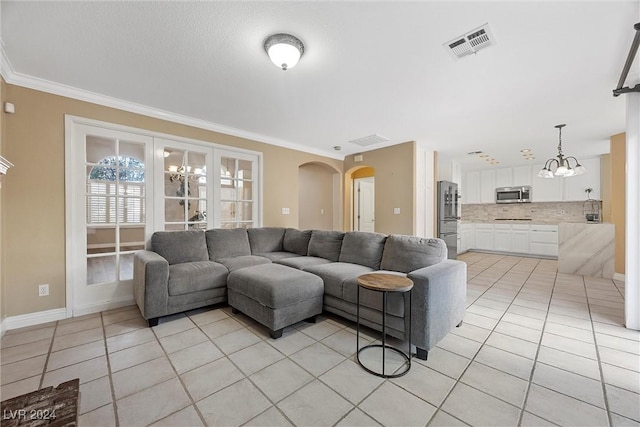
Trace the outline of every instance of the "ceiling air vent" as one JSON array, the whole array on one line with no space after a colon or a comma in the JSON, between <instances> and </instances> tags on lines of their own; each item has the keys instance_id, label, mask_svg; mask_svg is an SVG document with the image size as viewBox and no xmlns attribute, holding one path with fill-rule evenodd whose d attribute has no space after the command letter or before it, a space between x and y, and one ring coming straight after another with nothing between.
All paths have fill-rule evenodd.
<instances>
[{"instance_id":1,"label":"ceiling air vent","mask_svg":"<svg viewBox=\"0 0 640 427\"><path fill-rule=\"evenodd\" d=\"M455 58L460 58L478 51L484 48L495 44L495 40L489 28L488 24L484 24L483 26L479 27L451 40L443 45Z\"/></svg>"},{"instance_id":2,"label":"ceiling air vent","mask_svg":"<svg viewBox=\"0 0 640 427\"><path fill-rule=\"evenodd\" d=\"M348 142L354 143L361 146L369 146L384 142L387 142L391 140L381 135L373 134L375 135L371 135L356 139L350 141Z\"/></svg>"}]
</instances>

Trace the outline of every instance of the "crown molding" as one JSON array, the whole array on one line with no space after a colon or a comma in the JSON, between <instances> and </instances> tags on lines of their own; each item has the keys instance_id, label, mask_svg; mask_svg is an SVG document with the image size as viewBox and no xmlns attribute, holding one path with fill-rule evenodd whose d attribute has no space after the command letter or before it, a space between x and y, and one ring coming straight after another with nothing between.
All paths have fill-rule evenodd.
<instances>
[{"instance_id":1,"label":"crown molding","mask_svg":"<svg viewBox=\"0 0 640 427\"><path fill-rule=\"evenodd\" d=\"M285 140L207 121L143 105L66 85L16 72L12 67L0 39L0 71L6 82L10 84L40 91L100 105L163 120L229 135L260 142L280 147L339 160L344 160L344 154L316 149Z\"/></svg>"}]
</instances>

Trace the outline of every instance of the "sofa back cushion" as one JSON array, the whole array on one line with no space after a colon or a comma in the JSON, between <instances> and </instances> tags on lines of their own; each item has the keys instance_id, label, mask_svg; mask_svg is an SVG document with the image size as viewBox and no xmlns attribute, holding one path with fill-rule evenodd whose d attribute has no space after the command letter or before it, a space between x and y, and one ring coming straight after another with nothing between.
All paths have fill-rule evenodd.
<instances>
[{"instance_id":1,"label":"sofa back cushion","mask_svg":"<svg viewBox=\"0 0 640 427\"><path fill-rule=\"evenodd\" d=\"M386 235L378 233L353 231L345 234L342 245L339 260L340 262L353 263L369 267L375 270L379 270L386 239Z\"/></svg>"},{"instance_id":2,"label":"sofa back cushion","mask_svg":"<svg viewBox=\"0 0 640 427\"><path fill-rule=\"evenodd\" d=\"M151 243L152 250L160 255L167 260L170 265L188 262L204 261L208 261L207 248L204 232L199 230L186 230L182 231L159 231L152 234Z\"/></svg>"},{"instance_id":3,"label":"sofa back cushion","mask_svg":"<svg viewBox=\"0 0 640 427\"><path fill-rule=\"evenodd\" d=\"M247 230L252 254L274 252L278 252L283 250L283 241L285 232L285 228L275 227L264 227L262 228L251 228Z\"/></svg>"},{"instance_id":4,"label":"sofa back cushion","mask_svg":"<svg viewBox=\"0 0 640 427\"><path fill-rule=\"evenodd\" d=\"M414 236L398 235L389 235L386 240L380 268L384 270L398 271L406 273L441 262L447 257L447 249L444 241L436 238L423 238Z\"/></svg>"},{"instance_id":5,"label":"sofa back cushion","mask_svg":"<svg viewBox=\"0 0 640 427\"><path fill-rule=\"evenodd\" d=\"M304 256L308 255L308 248L312 233L311 230L300 231L300 230L289 228L287 228L285 232L283 243L283 250L289 252Z\"/></svg>"},{"instance_id":6,"label":"sofa back cushion","mask_svg":"<svg viewBox=\"0 0 640 427\"><path fill-rule=\"evenodd\" d=\"M208 249L209 260L214 261L218 259L239 256L251 255L251 251L247 231L248 230L241 228L235 229L212 229L206 231L206 245Z\"/></svg>"},{"instance_id":7,"label":"sofa back cushion","mask_svg":"<svg viewBox=\"0 0 640 427\"><path fill-rule=\"evenodd\" d=\"M338 231L329 231L313 230L309 243L308 251L308 255L327 259L331 261L337 262L339 259L343 238L345 233Z\"/></svg>"}]
</instances>

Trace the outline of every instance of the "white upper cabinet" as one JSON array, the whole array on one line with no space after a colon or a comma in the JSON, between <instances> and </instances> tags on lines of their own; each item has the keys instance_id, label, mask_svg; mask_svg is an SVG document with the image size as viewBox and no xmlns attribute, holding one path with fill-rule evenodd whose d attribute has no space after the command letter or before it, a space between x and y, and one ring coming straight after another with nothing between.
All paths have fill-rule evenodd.
<instances>
[{"instance_id":1,"label":"white upper cabinet","mask_svg":"<svg viewBox=\"0 0 640 427\"><path fill-rule=\"evenodd\" d=\"M482 170L480 176L480 182L481 186L480 191L480 203L495 203L496 174L496 170Z\"/></svg>"},{"instance_id":2,"label":"white upper cabinet","mask_svg":"<svg viewBox=\"0 0 640 427\"><path fill-rule=\"evenodd\" d=\"M599 200L601 196L600 189L600 157L579 159L581 163L587 170L586 174L565 178L555 177L551 179L540 178L536 175L544 165L526 165L509 168L502 168L477 171L471 171L463 173L463 203L495 203L495 188L513 186L532 186L532 202L577 201L583 201L587 199L586 188L593 188L590 198Z\"/></svg>"},{"instance_id":3,"label":"white upper cabinet","mask_svg":"<svg viewBox=\"0 0 640 427\"><path fill-rule=\"evenodd\" d=\"M532 179L534 175L532 168L529 164L524 166L520 166L512 168L513 170L513 186L532 186ZM536 175L538 171L536 169L535 173Z\"/></svg>"},{"instance_id":4,"label":"white upper cabinet","mask_svg":"<svg viewBox=\"0 0 640 427\"><path fill-rule=\"evenodd\" d=\"M462 195L463 195L463 203L468 204L473 204L480 203L480 171L471 171L464 174L466 179L464 179Z\"/></svg>"},{"instance_id":5,"label":"white upper cabinet","mask_svg":"<svg viewBox=\"0 0 640 427\"><path fill-rule=\"evenodd\" d=\"M569 201L583 201L587 199L589 194L585 191L588 187L594 189L590 196L593 199L600 200L600 158L586 158L584 159L579 159L581 164L588 170L585 174L561 179L564 183L564 200Z\"/></svg>"},{"instance_id":6,"label":"white upper cabinet","mask_svg":"<svg viewBox=\"0 0 640 427\"><path fill-rule=\"evenodd\" d=\"M553 177L555 178L541 178L534 175L532 185L532 202L540 202L563 201L563 178ZM537 175L538 169L535 170Z\"/></svg>"},{"instance_id":7,"label":"white upper cabinet","mask_svg":"<svg viewBox=\"0 0 640 427\"><path fill-rule=\"evenodd\" d=\"M513 168L499 168L501 169L496 169L495 174L496 172L495 179L495 187L509 187L514 185L513 180Z\"/></svg>"}]
</instances>

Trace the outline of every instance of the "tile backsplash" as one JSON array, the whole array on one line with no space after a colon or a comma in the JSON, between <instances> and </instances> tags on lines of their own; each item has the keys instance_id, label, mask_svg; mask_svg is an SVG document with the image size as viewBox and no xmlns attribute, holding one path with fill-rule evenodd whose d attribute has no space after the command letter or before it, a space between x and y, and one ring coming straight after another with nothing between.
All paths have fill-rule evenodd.
<instances>
[{"instance_id":1,"label":"tile backsplash","mask_svg":"<svg viewBox=\"0 0 640 427\"><path fill-rule=\"evenodd\" d=\"M461 220L469 222L480 222L493 221L497 219L518 219L531 220L532 223L540 223L557 224L561 222L586 222L585 213L592 212L590 204L582 201L576 202L539 202L516 204L462 204ZM593 201L593 203L601 204L601 201Z\"/></svg>"}]
</instances>

